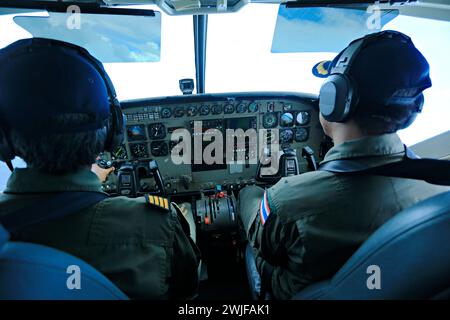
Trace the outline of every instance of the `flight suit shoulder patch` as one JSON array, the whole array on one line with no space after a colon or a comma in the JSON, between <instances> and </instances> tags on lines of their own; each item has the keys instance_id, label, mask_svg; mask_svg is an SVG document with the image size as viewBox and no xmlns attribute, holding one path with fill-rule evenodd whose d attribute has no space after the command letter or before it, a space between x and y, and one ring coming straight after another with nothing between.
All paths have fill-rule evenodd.
<instances>
[{"instance_id":1,"label":"flight suit shoulder patch","mask_svg":"<svg viewBox=\"0 0 450 320\"><path fill-rule=\"evenodd\" d=\"M170 211L170 202L168 198L163 197L155 195L146 194L144 197L146 201L147 204L151 207L155 208L168 212Z\"/></svg>"},{"instance_id":2,"label":"flight suit shoulder patch","mask_svg":"<svg viewBox=\"0 0 450 320\"><path fill-rule=\"evenodd\" d=\"M269 197L268 190L265 190L262 199L260 203L260 209L259 209L261 224L264 225L268 219L271 213L276 213L273 209L272 201Z\"/></svg>"}]
</instances>

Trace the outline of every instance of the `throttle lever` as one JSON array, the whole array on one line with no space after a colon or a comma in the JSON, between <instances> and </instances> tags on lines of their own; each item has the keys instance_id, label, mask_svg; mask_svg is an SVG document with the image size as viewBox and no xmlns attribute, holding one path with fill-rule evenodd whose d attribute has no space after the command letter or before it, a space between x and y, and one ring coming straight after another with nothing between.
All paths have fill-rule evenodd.
<instances>
[{"instance_id":1,"label":"throttle lever","mask_svg":"<svg viewBox=\"0 0 450 320\"><path fill-rule=\"evenodd\" d=\"M149 163L149 167L150 171L152 174L156 184L159 190L161 195L165 197L166 193L163 179L161 174L156 160L151 160Z\"/></svg>"}]
</instances>

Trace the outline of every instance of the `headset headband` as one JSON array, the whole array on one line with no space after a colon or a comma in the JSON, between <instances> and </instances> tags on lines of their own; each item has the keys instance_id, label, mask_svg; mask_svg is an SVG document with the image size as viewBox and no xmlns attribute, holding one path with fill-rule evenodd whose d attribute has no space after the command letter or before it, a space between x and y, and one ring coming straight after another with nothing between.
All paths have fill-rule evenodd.
<instances>
[{"instance_id":1,"label":"headset headband","mask_svg":"<svg viewBox=\"0 0 450 320\"><path fill-rule=\"evenodd\" d=\"M376 41L381 38L387 37L388 38L392 38L394 35L403 38L403 41L408 42L412 42L411 38L399 32L389 30L383 32L366 35L365 37L352 41L347 47L347 48L342 51L340 55L338 55L336 64L332 68L329 75L336 74L345 74L347 75L355 59L360 51L364 48L371 43Z\"/></svg>"},{"instance_id":2,"label":"headset headband","mask_svg":"<svg viewBox=\"0 0 450 320\"><path fill-rule=\"evenodd\" d=\"M104 69L101 62L90 54L86 49L71 43L61 41L52 39L44 39L42 38L38 39L34 38L33 40L46 41L53 46L55 44L75 51L91 63L91 65L95 68L102 78L104 80L111 102L115 100L117 96L115 89L110 78Z\"/></svg>"}]
</instances>

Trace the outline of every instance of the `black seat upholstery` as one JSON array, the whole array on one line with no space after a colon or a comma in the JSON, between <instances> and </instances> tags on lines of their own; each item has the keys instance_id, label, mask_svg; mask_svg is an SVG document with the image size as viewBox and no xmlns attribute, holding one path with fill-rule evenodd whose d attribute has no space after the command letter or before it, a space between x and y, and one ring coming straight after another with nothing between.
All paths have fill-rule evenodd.
<instances>
[{"instance_id":1,"label":"black seat upholstery","mask_svg":"<svg viewBox=\"0 0 450 320\"><path fill-rule=\"evenodd\" d=\"M332 279L315 284L295 295L293 299L450 299L450 192L445 192L417 204L401 212L391 219L372 235L337 273ZM381 289L369 289L367 285L368 278L372 275L366 270L374 264L380 268Z\"/></svg>"}]
</instances>

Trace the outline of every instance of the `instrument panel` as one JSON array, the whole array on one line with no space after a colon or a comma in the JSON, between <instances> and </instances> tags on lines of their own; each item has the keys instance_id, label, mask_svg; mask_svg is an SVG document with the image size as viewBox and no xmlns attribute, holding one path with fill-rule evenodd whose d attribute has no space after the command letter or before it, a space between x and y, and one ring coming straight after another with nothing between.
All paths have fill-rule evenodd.
<instances>
[{"instance_id":1,"label":"instrument panel","mask_svg":"<svg viewBox=\"0 0 450 320\"><path fill-rule=\"evenodd\" d=\"M299 157L299 168L301 173L307 171L307 162L301 160L301 149L306 146L318 151L324 136L320 123L316 97L308 95L289 93L240 93L238 94L214 94L190 95L125 101L121 103L126 119L126 132L123 145L113 152L101 155L104 161L114 164L116 169L125 164L131 164L138 167L142 166L142 176L139 180L141 192L154 192L158 190L154 180L146 177L146 169L150 160L156 160L164 183L165 190L167 195L188 194L219 187L229 189L238 188L255 183L255 173L257 165L253 160L261 150L258 145L261 139L256 142L244 137L244 143L226 144L249 130L255 130L260 138L261 131L269 144L279 143L279 148L293 148ZM179 163L172 158L173 149L180 157L186 151L179 146L191 146L191 155L186 155L184 159L190 159L189 163ZM228 150L210 152L213 144L222 138L222 146L232 147L231 156L233 161L228 161ZM112 192L117 188L117 175L111 175L103 186L105 191ZM202 157L207 151L221 161L209 162ZM182 139L177 134L181 129L190 134ZM236 133L232 140L228 140L231 131Z\"/></svg>"}]
</instances>

